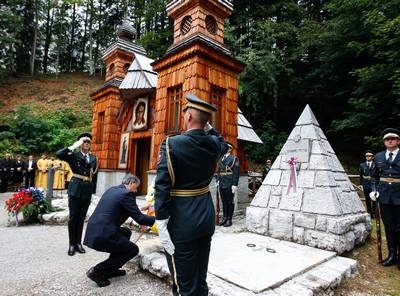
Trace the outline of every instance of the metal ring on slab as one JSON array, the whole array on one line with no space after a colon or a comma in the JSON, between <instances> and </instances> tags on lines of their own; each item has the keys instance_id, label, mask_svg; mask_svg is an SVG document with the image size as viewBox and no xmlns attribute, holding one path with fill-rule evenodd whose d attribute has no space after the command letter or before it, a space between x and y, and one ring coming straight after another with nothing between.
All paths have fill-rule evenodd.
<instances>
[{"instance_id":1,"label":"metal ring on slab","mask_svg":"<svg viewBox=\"0 0 400 296\"><path fill-rule=\"evenodd\" d=\"M266 251L270 253L276 253L276 250L271 248L266 248Z\"/></svg>"},{"instance_id":2,"label":"metal ring on slab","mask_svg":"<svg viewBox=\"0 0 400 296\"><path fill-rule=\"evenodd\" d=\"M257 244L249 243L245 245L248 247L255 247L256 245Z\"/></svg>"}]
</instances>

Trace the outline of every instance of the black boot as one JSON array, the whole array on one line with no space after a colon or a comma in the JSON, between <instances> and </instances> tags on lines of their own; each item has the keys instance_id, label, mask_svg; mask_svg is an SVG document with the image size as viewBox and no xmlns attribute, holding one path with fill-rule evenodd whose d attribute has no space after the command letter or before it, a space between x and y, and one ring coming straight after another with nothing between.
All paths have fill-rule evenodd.
<instances>
[{"instance_id":1,"label":"black boot","mask_svg":"<svg viewBox=\"0 0 400 296\"><path fill-rule=\"evenodd\" d=\"M387 231L386 236L388 248L389 255L388 256L385 260L382 261L382 265L385 267L391 266L396 264L397 260L397 247L395 233Z\"/></svg>"},{"instance_id":2,"label":"black boot","mask_svg":"<svg viewBox=\"0 0 400 296\"><path fill-rule=\"evenodd\" d=\"M82 253L86 253L85 249L83 248L82 244L78 243L76 246L75 250L79 253L84 254Z\"/></svg>"},{"instance_id":3,"label":"black boot","mask_svg":"<svg viewBox=\"0 0 400 296\"><path fill-rule=\"evenodd\" d=\"M75 246L74 245L70 245L68 250L68 254L69 256L73 256L75 253Z\"/></svg>"},{"instance_id":4,"label":"black boot","mask_svg":"<svg viewBox=\"0 0 400 296\"><path fill-rule=\"evenodd\" d=\"M228 227L232 226L232 218L229 217L227 220L227 221L224 226L224 227Z\"/></svg>"},{"instance_id":5,"label":"black boot","mask_svg":"<svg viewBox=\"0 0 400 296\"><path fill-rule=\"evenodd\" d=\"M228 219L227 217L223 217L222 221L217 225L222 226L223 226L227 223Z\"/></svg>"}]
</instances>

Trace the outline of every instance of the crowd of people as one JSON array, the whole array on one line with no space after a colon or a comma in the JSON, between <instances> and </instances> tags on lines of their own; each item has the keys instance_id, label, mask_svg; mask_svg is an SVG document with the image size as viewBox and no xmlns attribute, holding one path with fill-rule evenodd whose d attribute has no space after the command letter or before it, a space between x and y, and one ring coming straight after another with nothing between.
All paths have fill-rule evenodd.
<instances>
[{"instance_id":1,"label":"crowd of people","mask_svg":"<svg viewBox=\"0 0 400 296\"><path fill-rule=\"evenodd\" d=\"M30 155L24 160L21 155L15 155L15 157L11 154L7 153L3 158L0 158L0 192L3 193L9 191L15 191L21 188L38 187L45 189L48 187L48 180L49 170L54 169L53 185L53 189L62 190L68 186L68 182L71 180L73 172L67 162L42 154L40 159L35 160L33 155Z\"/></svg>"}]
</instances>

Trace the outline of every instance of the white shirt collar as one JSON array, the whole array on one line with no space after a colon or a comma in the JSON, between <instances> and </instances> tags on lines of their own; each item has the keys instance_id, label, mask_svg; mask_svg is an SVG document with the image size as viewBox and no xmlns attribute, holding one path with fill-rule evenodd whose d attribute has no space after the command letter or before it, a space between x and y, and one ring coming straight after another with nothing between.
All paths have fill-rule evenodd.
<instances>
[{"instance_id":1,"label":"white shirt collar","mask_svg":"<svg viewBox=\"0 0 400 296\"><path fill-rule=\"evenodd\" d=\"M394 160L396 157L400 149L398 147L396 150L392 151L386 150L385 156L386 154L386 159L390 158L389 157L389 154L390 152L393 153L392 159Z\"/></svg>"}]
</instances>

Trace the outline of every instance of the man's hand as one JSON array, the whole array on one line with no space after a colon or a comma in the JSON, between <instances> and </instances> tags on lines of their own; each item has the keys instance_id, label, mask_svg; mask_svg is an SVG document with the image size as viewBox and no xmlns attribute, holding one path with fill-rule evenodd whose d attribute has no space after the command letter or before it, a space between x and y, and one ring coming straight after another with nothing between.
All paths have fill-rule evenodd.
<instances>
[{"instance_id":1,"label":"man's hand","mask_svg":"<svg viewBox=\"0 0 400 296\"><path fill-rule=\"evenodd\" d=\"M364 191L364 189L362 185L359 186L359 187L361 191Z\"/></svg>"},{"instance_id":2,"label":"man's hand","mask_svg":"<svg viewBox=\"0 0 400 296\"><path fill-rule=\"evenodd\" d=\"M67 148L71 151L75 151L74 150L79 147L83 144L84 138L80 138L80 139L70 146Z\"/></svg>"},{"instance_id":3,"label":"man's hand","mask_svg":"<svg viewBox=\"0 0 400 296\"><path fill-rule=\"evenodd\" d=\"M175 247L172 241L171 240L170 235L167 228L169 217L168 219L160 220L156 220L156 224L157 224L160 241L165 250L168 254L172 256L173 255L175 251Z\"/></svg>"},{"instance_id":4,"label":"man's hand","mask_svg":"<svg viewBox=\"0 0 400 296\"><path fill-rule=\"evenodd\" d=\"M369 196L370 196L371 200L376 201L379 197L379 192L375 191L372 191Z\"/></svg>"},{"instance_id":5,"label":"man's hand","mask_svg":"<svg viewBox=\"0 0 400 296\"><path fill-rule=\"evenodd\" d=\"M232 187L232 193L235 194L237 193L237 186L233 185L232 185L231 189Z\"/></svg>"}]
</instances>

